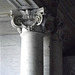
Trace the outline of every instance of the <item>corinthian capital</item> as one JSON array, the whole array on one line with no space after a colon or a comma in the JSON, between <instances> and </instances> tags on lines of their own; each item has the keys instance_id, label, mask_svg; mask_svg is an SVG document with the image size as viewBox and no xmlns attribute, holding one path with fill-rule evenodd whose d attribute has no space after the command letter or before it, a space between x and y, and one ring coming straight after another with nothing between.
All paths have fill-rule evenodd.
<instances>
[{"instance_id":1,"label":"corinthian capital","mask_svg":"<svg viewBox=\"0 0 75 75\"><path fill-rule=\"evenodd\" d=\"M12 17L11 22L12 26L18 30L19 32L20 34L23 27L24 28L27 30L32 31L41 31L40 26L41 28L45 26L43 26L44 24L44 14L45 16L44 8L38 8L36 9L27 9L23 10L25 9L20 10L22 9L18 10L12 10L11 13L11 19Z\"/></svg>"}]
</instances>

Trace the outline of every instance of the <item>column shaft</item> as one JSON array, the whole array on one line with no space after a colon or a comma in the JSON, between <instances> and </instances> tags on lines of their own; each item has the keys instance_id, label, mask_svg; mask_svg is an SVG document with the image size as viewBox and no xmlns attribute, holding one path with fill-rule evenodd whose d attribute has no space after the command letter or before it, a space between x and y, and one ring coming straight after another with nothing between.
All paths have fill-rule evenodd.
<instances>
[{"instance_id":1,"label":"column shaft","mask_svg":"<svg viewBox=\"0 0 75 75\"><path fill-rule=\"evenodd\" d=\"M60 40L57 35L58 34L54 34L53 36L52 34L51 45L51 53L50 51L51 55L50 54L51 58L51 73L49 74L54 75L62 75L62 41L60 41Z\"/></svg>"},{"instance_id":2,"label":"column shaft","mask_svg":"<svg viewBox=\"0 0 75 75\"><path fill-rule=\"evenodd\" d=\"M50 75L50 45L51 33L50 32L46 32L44 36L44 75Z\"/></svg>"},{"instance_id":3,"label":"column shaft","mask_svg":"<svg viewBox=\"0 0 75 75\"><path fill-rule=\"evenodd\" d=\"M27 31L23 31L21 35L21 64L20 71L20 75L43 75L43 34L42 33L34 32Z\"/></svg>"}]
</instances>

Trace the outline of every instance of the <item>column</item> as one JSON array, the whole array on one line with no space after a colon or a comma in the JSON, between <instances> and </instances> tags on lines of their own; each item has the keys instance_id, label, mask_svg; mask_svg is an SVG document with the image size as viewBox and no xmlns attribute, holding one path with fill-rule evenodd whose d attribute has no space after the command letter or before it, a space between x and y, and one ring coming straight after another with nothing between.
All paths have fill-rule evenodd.
<instances>
[{"instance_id":1,"label":"column","mask_svg":"<svg viewBox=\"0 0 75 75\"><path fill-rule=\"evenodd\" d=\"M44 43L43 49L44 51L44 75L50 75L50 45L51 33L50 32L46 32L44 35L44 41L43 39Z\"/></svg>"},{"instance_id":2,"label":"column","mask_svg":"<svg viewBox=\"0 0 75 75\"><path fill-rule=\"evenodd\" d=\"M12 13L11 17L12 17L11 23L13 27L17 29L20 34L21 38L21 60L20 71L20 75L43 75L43 33L45 28L43 27L45 27L45 23L44 18L43 20L45 13L44 15L45 11L44 13L44 8L40 8L34 9L32 7L32 11L31 9L19 10L11 11L11 15ZM16 13L17 11L17 15Z\"/></svg>"},{"instance_id":3,"label":"column","mask_svg":"<svg viewBox=\"0 0 75 75\"><path fill-rule=\"evenodd\" d=\"M51 47L50 52L50 70L51 68L50 73L52 75L62 75L62 67L63 69L62 64L62 42L59 37L59 35L60 34L56 33L52 35L51 36L51 44L50 49Z\"/></svg>"},{"instance_id":4,"label":"column","mask_svg":"<svg viewBox=\"0 0 75 75\"><path fill-rule=\"evenodd\" d=\"M28 31L26 31L23 27L21 35L21 60L20 71L20 75L43 75L43 33Z\"/></svg>"}]
</instances>

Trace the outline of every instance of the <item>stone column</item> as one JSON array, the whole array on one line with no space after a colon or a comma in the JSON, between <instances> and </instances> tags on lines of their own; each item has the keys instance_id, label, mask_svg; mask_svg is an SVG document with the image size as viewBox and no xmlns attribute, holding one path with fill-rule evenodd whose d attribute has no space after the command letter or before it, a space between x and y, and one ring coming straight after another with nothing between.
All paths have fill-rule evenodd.
<instances>
[{"instance_id":1,"label":"stone column","mask_svg":"<svg viewBox=\"0 0 75 75\"><path fill-rule=\"evenodd\" d=\"M27 30L23 28L22 30L21 37L21 60L20 71L20 75L43 75L43 33L29 31L25 31Z\"/></svg>"},{"instance_id":2,"label":"stone column","mask_svg":"<svg viewBox=\"0 0 75 75\"><path fill-rule=\"evenodd\" d=\"M50 45L51 33L50 32L46 32L44 35L44 41L43 39L44 43L43 49L44 53L44 75L50 75Z\"/></svg>"},{"instance_id":3,"label":"stone column","mask_svg":"<svg viewBox=\"0 0 75 75\"><path fill-rule=\"evenodd\" d=\"M21 60L20 75L43 75L43 34L45 30L45 14L43 6L42 8L40 8L34 9L33 7L31 11L31 9L17 10L12 10L11 13L12 20L11 21L12 26L17 29L21 36Z\"/></svg>"},{"instance_id":4,"label":"stone column","mask_svg":"<svg viewBox=\"0 0 75 75\"><path fill-rule=\"evenodd\" d=\"M51 36L51 40L50 53L50 70L51 68L50 73L52 75L62 75L62 42L59 36L60 36L59 32L57 31L58 32L52 35Z\"/></svg>"}]
</instances>

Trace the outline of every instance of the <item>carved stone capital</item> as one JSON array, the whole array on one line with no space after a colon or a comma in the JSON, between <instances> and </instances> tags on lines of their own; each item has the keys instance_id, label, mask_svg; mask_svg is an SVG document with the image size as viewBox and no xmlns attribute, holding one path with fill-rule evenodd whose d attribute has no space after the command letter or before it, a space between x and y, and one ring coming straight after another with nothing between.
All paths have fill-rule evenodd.
<instances>
[{"instance_id":1,"label":"carved stone capital","mask_svg":"<svg viewBox=\"0 0 75 75\"><path fill-rule=\"evenodd\" d=\"M35 9L31 9L19 10L12 10L11 13L11 19L12 17L11 22L12 26L17 29L20 34L22 32L22 28L24 28L29 31L40 31L38 32L42 31L43 27L42 29L43 25L45 25L44 20L44 14L45 16L44 8L39 8Z\"/></svg>"}]
</instances>

